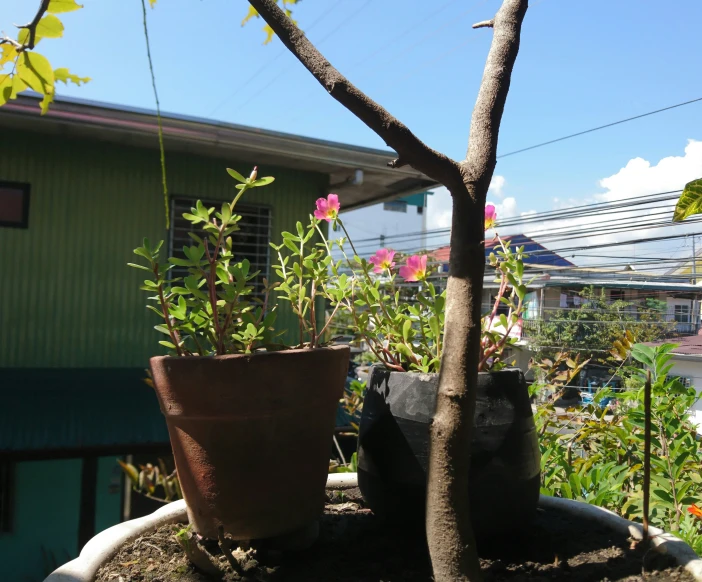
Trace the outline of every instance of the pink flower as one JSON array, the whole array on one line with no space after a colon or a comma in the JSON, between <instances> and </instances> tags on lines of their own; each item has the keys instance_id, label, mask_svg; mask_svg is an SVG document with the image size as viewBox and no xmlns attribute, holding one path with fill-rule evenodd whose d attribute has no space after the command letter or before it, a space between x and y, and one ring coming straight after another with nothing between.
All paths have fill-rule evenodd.
<instances>
[{"instance_id":1,"label":"pink flower","mask_svg":"<svg viewBox=\"0 0 702 582\"><path fill-rule=\"evenodd\" d=\"M329 194L326 199L322 198L317 199L316 204L316 209L313 216L319 220L325 220L329 222L336 220L340 207L337 194Z\"/></svg>"},{"instance_id":2,"label":"pink flower","mask_svg":"<svg viewBox=\"0 0 702 582\"><path fill-rule=\"evenodd\" d=\"M495 227L496 221L496 210L494 205L488 204L485 208L484 229L486 231Z\"/></svg>"},{"instance_id":3,"label":"pink flower","mask_svg":"<svg viewBox=\"0 0 702 582\"><path fill-rule=\"evenodd\" d=\"M424 280L426 277L426 269L427 255L414 255L407 258L405 266L401 266L399 270L399 275L406 281L411 282Z\"/></svg>"},{"instance_id":4,"label":"pink flower","mask_svg":"<svg viewBox=\"0 0 702 582\"><path fill-rule=\"evenodd\" d=\"M377 251L373 256L369 258L369 262L374 265L374 273L381 273L385 270L389 270L396 265L393 261L395 251L383 248Z\"/></svg>"}]
</instances>

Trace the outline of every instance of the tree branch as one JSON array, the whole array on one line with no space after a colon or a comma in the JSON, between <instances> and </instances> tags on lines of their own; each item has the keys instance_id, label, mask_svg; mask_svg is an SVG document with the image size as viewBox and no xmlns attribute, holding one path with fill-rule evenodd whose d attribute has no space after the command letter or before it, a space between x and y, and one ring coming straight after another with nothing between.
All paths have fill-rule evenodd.
<instances>
[{"instance_id":1,"label":"tree branch","mask_svg":"<svg viewBox=\"0 0 702 582\"><path fill-rule=\"evenodd\" d=\"M37 12L31 22L22 26L17 27L21 29L26 29L29 31L28 42L22 46L25 48L22 50L34 49L36 42L36 29L42 17L43 17L49 6L50 0L41 0L41 3Z\"/></svg>"},{"instance_id":2,"label":"tree branch","mask_svg":"<svg viewBox=\"0 0 702 582\"><path fill-rule=\"evenodd\" d=\"M493 20L494 35L471 122L469 142L465 161L461 164L466 171L467 181L487 180L486 191L496 163L498 132L510 84L511 74L518 53L521 25L528 6L528 0L505 0Z\"/></svg>"},{"instance_id":3,"label":"tree branch","mask_svg":"<svg viewBox=\"0 0 702 582\"><path fill-rule=\"evenodd\" d=\"M473 29L484 28L493 28L494 26L494 19L483 21L474 24L472 27Z\"/></svg>"},{"instance_id":4,"label":"tree branch","mask_svg":"<svg viewBox=\"0 0 702 582\"><path fill-rule=\"evenodd\" d=\"M397 151L400 162L390 166L409 165L433 179L444 183L460 180L460 169L457 163L446 156L430 148L415 136L407 127L356 87L346 78L336 70L277 5L274 0L248 0L251 5L275 32L283 43L312 74L329 93L334 98L362 121L392 148Z\"/></svg>"}]
</instances>

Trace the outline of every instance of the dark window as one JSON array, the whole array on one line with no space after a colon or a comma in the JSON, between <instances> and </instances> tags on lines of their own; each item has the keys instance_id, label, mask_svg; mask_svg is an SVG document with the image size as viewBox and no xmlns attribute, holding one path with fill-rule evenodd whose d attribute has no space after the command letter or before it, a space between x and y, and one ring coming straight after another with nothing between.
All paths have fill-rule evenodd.
<instances>
[{"instance_id":1,"label":"dark window","mask_svg":"<svg viewBox=\"0 0 702 582\"><path fill-rule=\"evenodd\" d=\"M383 210L388 211L407 213L407 202L402 200L395 200L393 201L385 202L383 205Z\"/></svg>"},{"instance_id":2,"label":"dark window","mask_svg":"<svg viewBox=\"0 0 702 582\"><path fill-rule=\"evenodd\" d=\"M690 305L674 305L674 318L676 322L681 323L690 323Z\"/></svg>"},{"instance_id":3,"label":"dark window","mask_svg":"<svg viewBox=\"0 0 702 582\"><path fill-rule=\"evenodd\" d=\"M625 299L625 290L621 289L611 289L610 292L610 299L612 302L617 301L624 301Z\"/></svg>"},{"instance_id":4,"label":"dark window","mask_svg":"<svg viewBox=\"0 0 702 582\"><path fill-rule=\"evenodd\" d=\"M0 226L7 227L24 228L28 228L29 203L30 189L29 184L10 182L0 182Z\"/></svg>"},{"instance_id":5,"label":"dark window","mask_svg":"<svg viewBox=\"0 0 702 582\"><path fill-rule=\"evenodd\" d=\"M0 533L12 531L12 505L13 483L13 465L8 462L0 462Z\"/></svg>"},{"instance_id":6,"label":"dark window","mask_svg":"<svg viewBox=\"0 0 702 582\"><path fill-rule=\"evenodd\" d=\"M234 256L237 261L248 259L251 264L251 271L261 271L254 282L256 289L255 294L263 295L263 278L269 278L271 227L272 214L270 208L262 206L243 205L238 204L235 212L243 217L238 224L240 229L232 234ZM191 208L195 206L197 199L183 198L173 198L172 203L172 222L170 246L170 257L185 258L182 247L196 244L187 232L192 232L204 238L203 231L182 217L183 212L190 212ZM171 271L173 277L180 277L187 276L187 268L176 268ZM203 204L207 207L221 208L222 201L202 200Z\"/></svg>"}]
</instances>

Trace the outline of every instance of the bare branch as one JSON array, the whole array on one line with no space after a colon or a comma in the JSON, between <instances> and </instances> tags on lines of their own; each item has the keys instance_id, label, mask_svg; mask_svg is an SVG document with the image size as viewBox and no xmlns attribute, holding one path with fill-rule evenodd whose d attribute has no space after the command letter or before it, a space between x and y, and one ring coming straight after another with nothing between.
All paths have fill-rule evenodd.
<instances>
[{"instance_id":1,"label":"bare branch","mask_svg":"<svg viewBox=\"0 0 702 582\"><path fill-rule=\"evenodd\" d=\"M494 26L494 19L483 21L474 24L472 27L473 29L484 28L493 28Z\"/></svg>"},{"instance_id":2,"label":"bare branch","mask_svg":"<svg viewBox=\"0 0 702 582\"><path fill-rule=\"evenodd\" d=\"M381 106L367 96L336 70L277 5L274 0L248 0L258 13L275 32L283 43L312 74L329 93L334 98L362 121L391 147L397 151L401 160L431 178L444 183L460 181L460 167L448 157L430 148L421 141L402 123Z\"/></svg>"},{"instance_id":3,"label":"bare branch","mask_svg":"<svg viewBox=\"0 0 702 582\"><path fill-rule=\"evenodd\" d=\"M466 180L474 182L479 180L488 182L483 185L486 192L496 163L498 132L510 84L511 74L519 47L521 24L527 9L528 0L505 0L493 20L494 36L488 57L475 107L472 115L469 142L466 158L462 165L467 172Z\"/></svg>"},{"instance_id":4,"label":"bare branch","mask_svg":"<svg viewBox=\"0 0 702 582\"><path fill-rule=\"evenodd\" d=\"M392 168L396 169L407 165L408 163L404 160L400 158L396 158L396 159L390 161L387 165Z\"/></svg>"},{"instance_id":5,"label":"bare branch","mask_svg":"<svg viewBox=\"0 0 702 582\"><path fill-rule=\"evenodd\" d=\"M10 38L11 37L4 37L0 39L0 45L5 44L11 44L16 48L18 52L22 52L20 51L23 50L24 46L15 40Z\"/></svg>"},{"instance_id":6,"label":"bare branch","mask_svg":"<svg viewBox=\"0 0 702 582\"><path fill-rule=\"evenodd\" d=\"M22 29L26 29L29 31L28 42L24 44L22 50L34 49L36 42L36 30L39 23L49 7L50 0L41 0L41 3L37 12L31 22L25 25L16 27Z\"/></svg>"}]
</instances>

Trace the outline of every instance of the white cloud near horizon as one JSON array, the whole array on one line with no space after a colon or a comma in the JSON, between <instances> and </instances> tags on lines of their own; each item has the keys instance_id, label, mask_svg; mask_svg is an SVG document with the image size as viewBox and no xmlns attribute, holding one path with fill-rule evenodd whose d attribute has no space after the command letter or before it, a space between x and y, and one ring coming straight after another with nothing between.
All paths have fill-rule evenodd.
<instances>
[{"instance_id":1,"label":"white cloud near horizon","mask_svg":"<svg viewBox=\"0 0 702 582\"><path fill-rule=\"evenodd\" d=\"M553 198L552 209L562 209L597 202L614 202L637 198L649 194L682 189L687 182L702 177L702 141L689 139L682 155L669 156L653 162L637 157L631 158L615 173L599 180L597 184L604 192L595 192L584 198ZM564 241L552 242L544 241L544 245L555 250L572 246L620 242L652 236L693 233L699 225L671 223L670 227L608 233L601 236L581 237ZM541 223L530 223L521 228L517 226L510 229L503 234L515 234L523 230L526 234L550 231L561 228L586 228L591 225L595 228L607 223L616 224L641 214L641 210L614 214L602 212L592 216ZM504 197L507 182L503 176L494 176L487 200L496 206L498 220L534 214L534 210L520 211L515 197ZM439 188L429 200L427 221L429 229L448 228L451 224L451 197L445 188ZM615 246L609 254L620 256L646 255L649 251L640 245ZM597 257L570 259L579 264L600 264L608 249L596 252ZM688 252L681 249L682 241L674 241L669 245L657 243L679 254ZM671 217L675 202L670 202L669 209Z\"/></svg>"}]
</instances>

